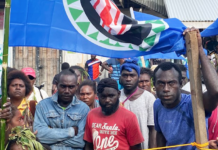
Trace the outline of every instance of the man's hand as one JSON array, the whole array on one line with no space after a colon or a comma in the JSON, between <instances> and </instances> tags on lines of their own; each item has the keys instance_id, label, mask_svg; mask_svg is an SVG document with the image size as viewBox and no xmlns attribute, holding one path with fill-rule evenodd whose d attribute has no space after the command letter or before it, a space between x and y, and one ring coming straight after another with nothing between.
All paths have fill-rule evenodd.
<instances>
[{"instance_id":1,"label":"man's hand","mask_svg":"<svg viewBox=\"0 0 218 150\"><path fill-rule=\"evenodd\" d=\"M99 76L103 75L101 74L103 73L99 72Z\"/></svg>"},{"instance_id":2,"label":"man's hand","mask_svg":"<svg viewBox=\"0 0 218 150\"><path fill-rule=\"evenodd\" d=\"M75 136L77 136L78 132L78 127L77 126L73 126L75 132Z\"/></svg>"},{"instance_id":3,"label":"man's hand","mask_svg":"<svg viewBox=\"0 0 218 150\"><path fill-rule=\"evenodd\" d=\"M192 31L196 31L197 32L198 46L200 49L202 46L202 41L201 36L199 30L193 27L191 28L186 28L188 29L184 30L183 35L185 35L187 33Z\"/></svg>"},{"instance_id":4,"label":"man's hand","mask_svg":"<svg viewBox=\"0 0 218 150\"><path fill-rule=\"evenodd\" d=\"M10 121L12 115L11 110L11 104L10 99L7 99L7 102L3 105L4 109L3 111L0 107L0 119L6 119L8 123L8 121Z\"/></svg>"},{"instance_id":5,"label":"man's hand","mask_svg":"<svg viewBox=\"0 0 218 150\"><path fill-rule=\"evenodd\" d=\"M218 137L217 140L210 140L209 143L209 148L212 149L218 149Z\"/></svg>"}]
</instances>

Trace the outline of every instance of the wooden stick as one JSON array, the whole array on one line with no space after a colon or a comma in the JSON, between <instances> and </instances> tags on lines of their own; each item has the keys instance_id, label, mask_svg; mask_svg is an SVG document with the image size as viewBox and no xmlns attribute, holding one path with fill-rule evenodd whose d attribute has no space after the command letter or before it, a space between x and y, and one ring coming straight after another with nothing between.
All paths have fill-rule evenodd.
<instances>
[{"instance_id":1,"label":"wooden stick","mask_svg":"<svg viewBox=\"0 0 218 150\"><path fill-rule=\"evenodd\" d=\"M5 104L7 100L7 73L8 55L8 50L9 32L9 28L10 12L11 0L6 0L5 3L4 23L4 36L3 51L3 55L2 72L2 104L1 108L4 109L3 104ZM4 150L5 144L5 137L6 121L5 119L1 119L0 122L0 132L1 130L0 137L0 150Z\"/></svg>"},{"instance_id":2,"label":"wooden stick","mask_svg":"<svg viewBox=\"0 0 218 150\"><path fill-rule=\"evenodd\" d=\"M186 33L185 37L186 43L187 52L188 60L189 72L191 89L191 93L193 112L194 118L195 132L196 142L200 144L206 143L208 141L207 136L206 126L205 119L205 110L203 105L202 90L201 73L200 69L199 56L198 43L196 34L198 33L195 31L191 31L193 32Z\"/></svg>"}]
</instances>

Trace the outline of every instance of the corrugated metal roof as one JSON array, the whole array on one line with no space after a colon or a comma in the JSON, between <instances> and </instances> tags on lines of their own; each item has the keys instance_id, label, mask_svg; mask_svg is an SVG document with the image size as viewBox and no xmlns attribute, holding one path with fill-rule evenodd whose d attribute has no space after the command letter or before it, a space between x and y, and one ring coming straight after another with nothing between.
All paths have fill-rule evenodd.
<instances>
[{"instance_id":1,"label":"corrugated metal roof","mask_svg":"<svg viewBox=\"0 0 218 150\"><path fill-rule=\"evenodd\" d=\"M218 17L218 0L164 0L164 1L169 19L170 18L177 18L182 21L184 22L200 21L198 22L215 21Z\"/></svg>"},{"instance_id":2,"label":"corrugated metal roof","mask_svg":"<svg viewBox=\"0 0 218 150\"><path fill-rule=\"evenodd\" d=\"M161 14L166 16L167 14L166 9L164 5L164 1L162 0L130 0L132 1L148 7L149 8L157 12L161 13Z\"/></svg>"}]
</instances>

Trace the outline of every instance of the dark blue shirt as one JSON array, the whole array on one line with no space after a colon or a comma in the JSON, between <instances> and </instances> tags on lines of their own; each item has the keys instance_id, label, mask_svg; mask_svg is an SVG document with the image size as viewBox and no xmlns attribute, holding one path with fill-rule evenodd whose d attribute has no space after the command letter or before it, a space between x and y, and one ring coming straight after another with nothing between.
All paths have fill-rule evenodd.
<instances>
[{"instance_id":1,"label":"dark blue shirt","mask_svg":"<svg viewBox=\"0 0 218 150\"><path fill-rule=\"evenodd\" d=\"M174 108L170 109L165 108L162 104L160 100L161 99L157 99L154 104L154 114L155 128L158 132L162 132L167 142L166 145L167 146L182 144L188 144L195 141L194 121L193 114L192 106L191 95L181 94L181 100L179 104ZM169 149L167 150L196 150L196 148L191 146L186 146L188 147L181 147ZM208 130L208 121L206 118L206 126ZM210 114L206 114L207 118L211 115Z\"/></svg>"}]
</instances>

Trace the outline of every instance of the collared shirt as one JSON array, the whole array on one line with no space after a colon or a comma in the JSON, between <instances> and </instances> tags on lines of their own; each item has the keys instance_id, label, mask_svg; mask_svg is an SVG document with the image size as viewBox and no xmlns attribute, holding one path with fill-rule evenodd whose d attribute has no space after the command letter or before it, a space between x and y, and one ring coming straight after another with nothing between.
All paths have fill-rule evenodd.
<instances>
[{"instance_id":1,"label":"collared shirt","mask_svg":"<svg viewBox=\"0 0 218 150\"><path fill-rule=\"evenodd\" d=\"M34 131L38 131L37 136L37 137L41 143L48 144L52 149L53 150L82 150L85 144L83 140L84 130L86 122L87 115L89 111L89 107L84 103L76 98L76 96L74 96L71 104L67 106L65 110L64 111L58 103L58 93L57 93L52 96L39 102L36 108L35 116L34 121ZM78 128L78 133L75 137L75 132L73 126L77 126Z\"/></svg>"}]
</instances>

